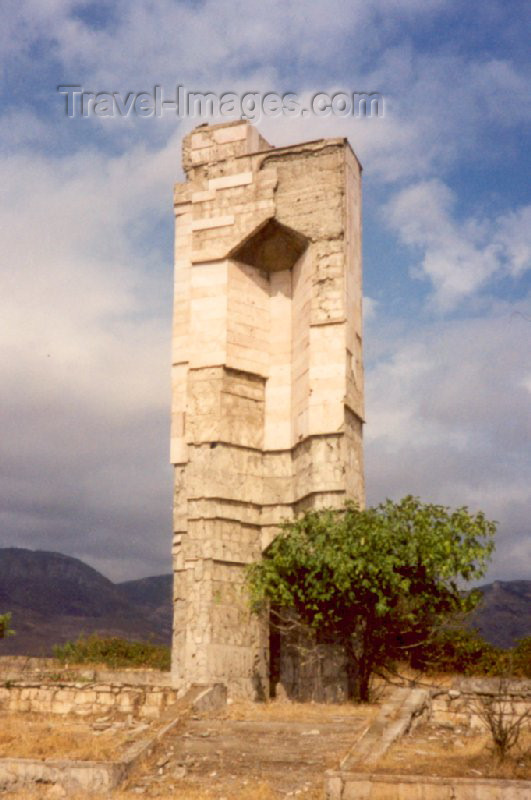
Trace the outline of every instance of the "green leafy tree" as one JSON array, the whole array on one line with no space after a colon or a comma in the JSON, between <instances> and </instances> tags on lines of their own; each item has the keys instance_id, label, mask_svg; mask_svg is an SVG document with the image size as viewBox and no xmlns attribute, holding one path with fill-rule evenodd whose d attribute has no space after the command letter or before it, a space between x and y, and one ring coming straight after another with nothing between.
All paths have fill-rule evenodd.
<instances>
[{"instance_id":1,"label":"green leafy tree","mask_svg":"<svg viewBox=\"0 0 531 800\"><path fill-rule=\"evenodd\" d=\"M339 510L329 509L308 512L295 521L285 524L260 561L250 567L249 582L253 609L259 614L270 608L287 610L321 641L331 637L342 644L346 658L348 693L351 699L368 701L371 676L425 640L431 631L451 617L471 610L479 598L475 593L464 594L461 583L484 576L494 545L495 523L487 520L482 512L471 514L465 506L454 510L442 506L422 503L418 498L408 496L398 502L387 501L375 507L361 510L351 503Z\"/></svg>"},{"instance_id":2,"label":"green leafy tree","mask_svg":"<svg viewBox=\"0 0 531 800\"><path fill-rule=\"evenodd\" d=\"M53 652L55 657L64 663L78 664L83 663L104 664L112 668L127 667L143 667L164 670L170 670L170 647L145 642L131 641L117 637L103 637L97 634L93 634L89 636L81 636L76 640L53 646Z\"/></svg>"},{"instance_id":3,"label":"green leafy tree","mask_svg":"<svg viewBox=\"0 0 531 800\"><path fill-rule=\"evenodd\" d=\"M440 672L459 673L469 675L495 675L506 670L507 655L505 651L485 641L476 630L450 627L433 631L429 638L412 652L410 661L412 668L427 672Z\"/></svg>"},{"instance_id":4,"label":"green leafy tree","mask_svg":"<svg viewBox=\"0 0 531 800\"><path fill-rule=\"evenodd\" d=\"M11 635L14 635L15 631L12 630L10 626L11 620L11 613L0 614L0 639L4 638Z\"/></svg>"},{"instance_id":5,"label":"green leafy tree","mask_svg":"<svg viewBox=\"0 0 531 800\"><path fill-rule=\"evenodd\" d=\"M524 677L531 678L531 635L518 640L510 655L511 655L511 666L514 674Z\"/></svg>"}]
</instances>

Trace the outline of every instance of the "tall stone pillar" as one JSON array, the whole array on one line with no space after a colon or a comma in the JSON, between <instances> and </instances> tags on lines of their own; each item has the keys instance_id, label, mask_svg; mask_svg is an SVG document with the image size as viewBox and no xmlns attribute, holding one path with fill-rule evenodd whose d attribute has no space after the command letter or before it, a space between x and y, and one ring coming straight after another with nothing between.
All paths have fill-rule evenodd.
<instances>
[{"instance_id":1,"label":"tall stone pillar","mask_svg":"<svg viewBox=\"0 0 531 800\"><path fill-rule=\"evenodd\" d=\"M274 536L280 522L308 508L341 505L347 498L364 501L362 454L363 384L361 327L361 167L345 138L320 140L282 148L271 147L248 122L196 127L183 141L183 164L187 180L175 187L176 232L172 385L171 461L175 465L173 674L176 685L225 683L233 695L259 696L267 687L268 636L263 623L249 614L244 584L246 565L257 559Z\"/></svg>"}]
</instances>

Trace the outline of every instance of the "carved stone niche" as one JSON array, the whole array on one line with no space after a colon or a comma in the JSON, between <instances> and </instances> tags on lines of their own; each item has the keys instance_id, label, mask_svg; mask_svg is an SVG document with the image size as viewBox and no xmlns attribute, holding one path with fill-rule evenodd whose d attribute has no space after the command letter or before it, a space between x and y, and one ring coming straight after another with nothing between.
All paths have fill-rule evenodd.
<instances>
[{"instance_id":1,"label":"carved stone niche","mask_svg":"<svg viewBox=\"0 0 531 800\"><path fill-rule=\"evenodd\" d=\"M256 229L252 234L234 248L229 257L236 261L249 265L266 272L277 272L291 269L306 249L308 245L308 239L300 233L289 227L280 223L274 218L270 218Z\"/></svg>"}]
</instances>

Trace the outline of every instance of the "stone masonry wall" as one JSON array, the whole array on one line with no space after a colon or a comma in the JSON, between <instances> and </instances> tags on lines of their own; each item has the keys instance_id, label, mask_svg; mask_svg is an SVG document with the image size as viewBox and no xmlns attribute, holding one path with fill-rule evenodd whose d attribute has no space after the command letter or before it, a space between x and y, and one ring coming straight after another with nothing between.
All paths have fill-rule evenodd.
<instances>
[{"instance_id":1,"label":"stone masonry wall","mask_svg":"<svg viewBox=\"0 0 531 800\"><path fill-rule=\"evenodd\" d=\"M142 719L156 719L165 708L177 700L177 691L167 686L133 686L121 684L92 683L46 684L31 681L0 685L0 711L14 713L32 712L41 714L68 715L86 717L116 714Z\"/></svg>"},{"instance_id":2,"label":"stone masonry wall","mask_svg":"<svg viewBox=\"0 0 531 800\"><path fill-rule=\"evenodd\" d=\"M268 633L266 623L250 615L245 590L245 569L273 539L281 522L308 508L342 504L347 497L364 504L362 449L363 381L361 345L361 167L344 139L321 140L284 148L272 148L247 121L197 128L183 140L183 163L187 181L175 186L176 225L172 389L171 460L175 467L174 532L175 613L172 669L174 684L182 688L194 683L225 683L233 694L258 697L268 690Z\"/></svg>"},{"instance_id":3,"label":"stone masonry wall","mask_svg":"<svg viewBox=\"0 0 531 800\"><path fill-rule=\"evenodd\" d=\"M170 674L156 670L142 669L105 669L89 667L82 665L65 665L54 659L0 656L0 711L16 713L32 712L46 714L83 716L124 715L142 719L155 719L168 706L177 701L177 690L171 686Z\"/></svg>"},{"instance_id":4,"label":"stone masonry wall","mask_svg":"<svg viewBox=\"0 0 531 800\"><path fill-rule=\"evenodd\" d=\"M482 730L486 727L478 713L478 705L482 698L492 699L499 697L500 687L500 681L494 677L487 679L460 679L452 688L443 691L439 690L433 696L431 702L431 718L433 722L444 725ZM513 720L528 712L531 707L531 682L514 680L507 683L503 691L503 711L507 721ZM531 716L524 723L524 727L531 729Z\"/></svg>"}]
</instances>

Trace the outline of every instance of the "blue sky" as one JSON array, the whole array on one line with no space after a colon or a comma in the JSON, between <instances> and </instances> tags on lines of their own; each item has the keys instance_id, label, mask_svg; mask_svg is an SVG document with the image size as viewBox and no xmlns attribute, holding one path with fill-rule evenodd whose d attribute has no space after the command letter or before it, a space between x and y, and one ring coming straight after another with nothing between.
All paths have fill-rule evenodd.
<instances>
[{"instance_id":1,"label":"blue sky","mask_svg":"<svg viewBox=\"0 0 531 800\"><path fill-rule=\"evenodd\" d=\"M387 105L384 118L262 118L259 130L276 146L325 136L347 136L364 166L364 257L366 409L365 449L368 502L414 493L429 501L480 508L499 522L498 545L489 578L530 578L531 462L531 201L529 195L529 123L530 119L529 8L526 2L427 0L340 0L295 2L135 0L100 3L69 0L5 0L0 38L0 231L3 239L0 284L0 365L2 380L0 459L0 544L56 550L78 556L117 580L162 572L170 569L171 475L168 463L170 324L172 285L172 183L180 178L181 135L203 120L160 118L67 119L57 85L72 82L94 91L139 92L160 84L169 95L179 83L192 90L296 92L304 98L317 91L380 91Z\"/></svg>"}]
</instances>

